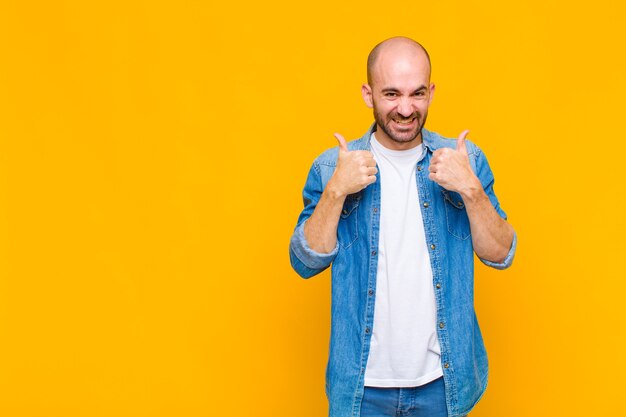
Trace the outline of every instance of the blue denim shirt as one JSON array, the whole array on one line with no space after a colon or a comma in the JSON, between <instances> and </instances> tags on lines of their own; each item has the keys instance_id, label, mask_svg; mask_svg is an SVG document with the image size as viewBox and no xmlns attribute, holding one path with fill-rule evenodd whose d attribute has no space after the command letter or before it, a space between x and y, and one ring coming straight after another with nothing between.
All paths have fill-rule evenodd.
<instances>
[{"instance_id":1,"label":"blue denim shirt","mask_svg":"<svg viewBox=\"0 0 626 417\"><path fill-rule=\"evenodd\" d=\"M325 151L315 160L309 172L303 193L304 205L290 242L290 260L295 271L304 278L309 278L323 271L332 264L332 293L330 350L326 373L326 394L329 399L329 417L359 417L364 388L364 375L368 358L372 333L376 291L377 256L380 222L380 177L377 173L377 181L357 193L347 196L338 224L336 248L330 253L318 253L309 247L303 234L303 226L314 210L327 183L335 170L338 151L337 147ZM469 219L462 198L458 193L447 190L428 178L428 167L434 151L443 147L454 148L457 142L423 129L422 136L426 151L417 163L416 180L433 276L441 357L448 413L450 417L462 416L470 412L483 394L487 384L488 366L486 352L474 309L474 256ZM481 183L493 206L502 218L507 219L493 191L494 177L483 152L473 143L466 141L470 164ZM348 143L349 150L370 150L370 135L377 125L373 124L362 138ZM488 266L503 270L511 265L516 248L517 238L515 234L510 250L502 264L480 259Z\"/></svg>"}]
</instances>

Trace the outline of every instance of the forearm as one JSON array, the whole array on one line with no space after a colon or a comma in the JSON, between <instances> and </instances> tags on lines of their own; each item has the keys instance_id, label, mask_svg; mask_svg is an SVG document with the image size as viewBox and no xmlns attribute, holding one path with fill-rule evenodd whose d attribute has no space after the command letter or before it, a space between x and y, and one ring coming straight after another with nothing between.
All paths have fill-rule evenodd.
<instances>
[{"instance_id":1,"label":"forearm","mask_svg":"<svg viewBox=\"0 0 626 417\"><path fill-rule=\"evenodd\" d=\"M493 262L502 262L506 257L510 250L513 239L514 231L512 226L498 214L477 179L474 185L461 193L465 204L470 223L472 238L473 248L478 257Z\"/></svg>"},{"instance_id":2,"label":"forearm","mask_svg":"<svg viewBox=\"0 0 626 417\"><path fill-rule=\"evenodd\" d=\"M329 253L335 248L337 241L337 228L341 212L346 196L338 193L335 189L330 181L321 196L319 201L314 211L304 225L304 234L309 247L313 250L320 253Z\"/></svg>"}]
</instances>

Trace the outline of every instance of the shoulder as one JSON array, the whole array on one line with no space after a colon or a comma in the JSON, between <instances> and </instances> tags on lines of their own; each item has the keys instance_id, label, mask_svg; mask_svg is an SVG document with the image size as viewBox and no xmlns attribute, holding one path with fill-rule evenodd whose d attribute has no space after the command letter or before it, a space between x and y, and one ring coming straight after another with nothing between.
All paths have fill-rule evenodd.
<instances>
[{"instance_id":1,"label":"shoulder","mask_svg":"<svg viewBox=\"0 0 626 417\"><path fill-rule=\"evenodd\" d=\"M456 148L456 142L457 138L451 138L445 137L435 132L429 131L423 128L423 139L425 146L434 152L435 150L445 148ZM466 139L466 145L469 155L476 155L478 158L482 153L481 149L474 143L470 139Z\"/></svg>"},{"instance_id":2,"label":"shoulder","mask_svg":"<svg viewBox=\"0 0 626 417\"><path fill-rule=\"evenodd\" d=\"M314 165L319 166L335 167L338 156L339 148L340 147L336 146L326 150L317 157L314 162ZM368 148L368 143L369 135L367 134L360 138L351 140L347 142L348 150L351 151L360 150L364 150Z\"/></svg>"},{"instance_id":3,"label":"shoulder","mask_svg":"<svg viewBox=\"0 0 626 417\"><path fill-rule=\"evenodd\" d=\"M314 165L320 166L335 166L338 155L338 146L334 147L326 150L317 157L314 162Z\"/></svg>"}]
</instances>

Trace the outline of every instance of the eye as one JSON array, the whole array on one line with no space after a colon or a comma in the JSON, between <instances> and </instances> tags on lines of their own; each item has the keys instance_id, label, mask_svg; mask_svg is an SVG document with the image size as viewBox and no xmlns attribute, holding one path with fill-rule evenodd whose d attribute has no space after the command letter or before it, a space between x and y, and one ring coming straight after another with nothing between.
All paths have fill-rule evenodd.
<instances>
[{"instance_id":1,"label":"eye","mask_svg":"<svg viewBox=\"0 0 626 417\"><path fill-rule=\"evenodd\" d=\"M393 92L386 92L385 95L385 97L393 97L397 96L397 93Z\"/></svg>"},{"instance_id":2,"label":"eye","mask_svg":"<svg viewBox=\"0 0 626 417\"><path fill-rule=\"evenodd\" d=\"M420 97L425 95L425 92L422 90L415 93L416 96L420 96Z\"/></svg>"}]
</instances>

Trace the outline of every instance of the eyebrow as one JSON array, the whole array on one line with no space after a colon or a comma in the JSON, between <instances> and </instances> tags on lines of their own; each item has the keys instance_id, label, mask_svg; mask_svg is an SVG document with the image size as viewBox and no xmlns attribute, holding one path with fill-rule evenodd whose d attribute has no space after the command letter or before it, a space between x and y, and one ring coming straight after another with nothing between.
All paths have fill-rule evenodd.
<instances>
[{"instance_id":1,"label":"eyebrow","mask_svg":"<svg viewBox=\"0 0 626 417\"><path fill-rule=\"evenodd\" d=\"M381 90L382 93L389 92L398 92L400 91L396 88L392 87L388 87ZM414 92L419 92L417 91L425 90L427 87L424 85L419 86Z\"/></svg>"}]
</instances>

